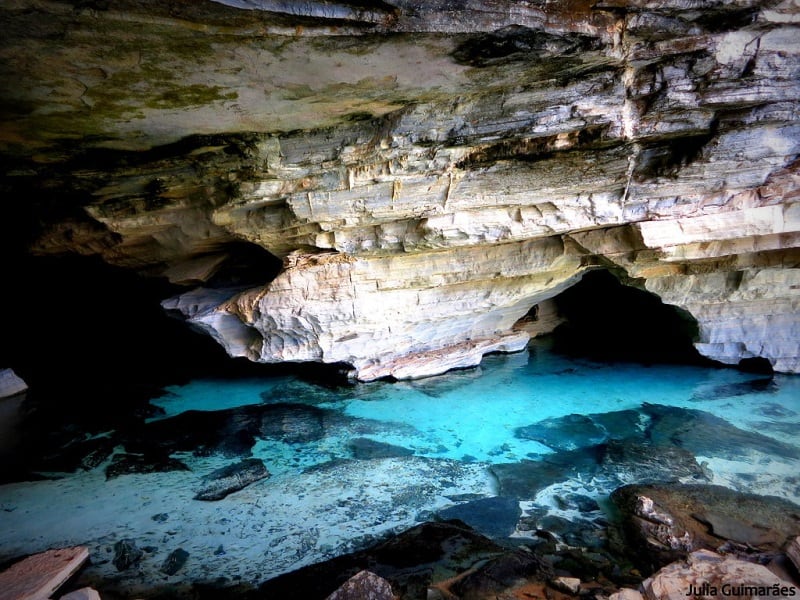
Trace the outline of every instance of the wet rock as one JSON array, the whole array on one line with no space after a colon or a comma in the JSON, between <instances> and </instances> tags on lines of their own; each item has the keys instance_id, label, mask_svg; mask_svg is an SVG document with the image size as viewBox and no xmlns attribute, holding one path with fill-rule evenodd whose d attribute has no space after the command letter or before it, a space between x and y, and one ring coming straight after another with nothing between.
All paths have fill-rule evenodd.
<instances>
[{"instance_id":1,"label":"wet rock","mask_svg":"<svg viewBox=\"0 0 800 600\"><path fill-rule=\"evenodd\" d=\"M753 450L786 458L800 458L800 448L774 439L764 435L739 429L721 418L703 411L645 403L642 410L653 419L648 431L652 444L659 446L674 445L685 449L697 455L719 457L731 460L747 457Z\"/></svg>"},{"instance_id":2,"label":"wet rock","mask_svg":"<svg viewBox=\"0 0 800 600\"><path fill-rule=\"evenodd\" d=\"M255 482L270 476L262 460L255 458L251 458L218 469L202 478L202 486L194 497L195 499L210 501L219 500L234 492L238 491Z\"/></svg>"},{"instance_id":3,"label":"wet rock","mask_svg":"<svg viewBox=\"0 0 800 600\"><path fill-rule=\"evenodd\" d=\"M581 474L589 477L598 471L604 450L599 445L569 451L560 451L544 456L539 460L526 460L514 463L504 463L492 465L489 469L497 479L500 495L520 499L532 499L540 491L550 485Z\"/></svg>"},{"instance_id":4,"label":"wet rock","mask_svg":"<svg viewBox=\"0 0 800 600\"><path fill-rule=\"evenodd\" d=\"M492 559L474 571L470 572L449 586L449 591L453 593L460 598L494 598L497 594L526 581L534 581L545 582L553 577L553 569L549 562L531 552L524 549L519 549Z\"/></svg>"},{"instance_id":5,"label":"wet rock","mask_svg":"<svg viewBox=\"0 0 800 600\"><path fill-rule=\"evenodd\" d=\"M684 559L690 551L702 549L716 549L728 540L762 553L779 553L791 536L800 535L800 507L784 499L737 492L720 486L697 484L664 484L660 485L629 485L615 490L611 497L622 513L623 532L632 551L631 558L644 570L651 572L671 562Z\"/></svg>"},{"instance_id":6,"label":"wet rock","mask_svg":"<svg viewBox=\"0 0 800 600\"><path fill-rule=\"evenodd\" d=\"M185 564L189 556L189 553L181 548L178 548L170 553L161 566L160 571L170 576L176 574Z\"/></svg>"},{"instance_id":7,"label":"wet rock","mask_svg":"<svg viewBox=\"0 0 800 600\"><path fill-rule=\"evenodd\" d=\"M529 439L543 444L555 450L573 450L577 448L598 444L606 438L606 431L592 420L588 415L571 414L562 417L546 419L528 426L517 428L515 432L515 436L522 439Z\"/></svg>"},{"instance_id":8,"label":"wet rock","mask_svg":"<svg viewBox=\"0 0 800 600\"><path fill-rule=\"evenodd\" d=\"M439 512L438 516L443 520L457 519L465 523L479 532L491 538L498 540L508 537L513 533L522 514L518 500L499 496L474 500L445 509Z\"/></svg>"},{"instance_id":9,"label":"wet rock","mask_svg":"<svg viewBox=\"0 0 800 600\"><path fill-rule=\"evenodd\" d=\"M782 579L762 565L728 556L724 556L707 550L699 550L690 554L685 561L679 561L666 566L642 583L645 598L649 600L684 600L689 596L717 596L739 599L770 596L780 597L789 595L792 590L797 590L796 585Z\"/></svg>"},{"instance_id":10,"label":"wet rock","mask_svg":"<svg viewBox=\"0 0 800 600\"><path fill-rule=\"evenodd\" d=\"M414 454L413 450L400 446L361 437L350 440L348 446L354 458L359 459L391 458L396 457L410 456Z\"/></svg>"},{"instance_id":11,"label":"wet rock","mask_svg":"<svg viewBox=\"0 0 800 600\"><path fill-rule=\"evenodd\" d=\"M776 393L779 388L771 376L766 378L758 378L740 382L702 387L694 392L689 399L697 402L715 400L752 394L767 393Z\"/></svg>"},{"instance_id":12,"label":"wet rock","mask_svg":"<svg viewBox=\"0 0 800 600\"><path fill-rule=\"evenodd\" d=\"M189 467L177 459L161 455L118 454L113 457L111 464L107 466L105 471L107 479L112 479L121 475L132 474L143 474L160 472L179 471L190 471Z\"/></svg>"},{"instance_id":13,"label":"wet rock","mask_svg":"<svg viewBox=\"0 0 800 600\"><path fill-rule=\"evenodd\" d=\"M504 554L506 549L458 521L425 523L403 532L370 548L350 554L341 556L282 575L262 584L257 592L262 596L272 598L325 598L332 593L350 577L363 570L367 570L389 581L395 594L403 598L424 598L432 583L452 578L472 568L478 563Z\"/></svg>"},{"instance_id":14,"label":"wet rock","mask_svg":"<svg viewBox=\"0 0 800 600\"><path fill-rule=\"evenodd\" d=\"M323 419L324 411L315 407L298 404L277 404L264 406L258 436L269 439L279 439L288 443L306 443L320 439L324 435Z\"/></svg>"},{"instance_id":15,"label":"wet rock","mask_svg":"<svg viewBox=\"0 0 800 600\"><path fill-rule=\"evenodd\" d=\"M596 500L587 496L580 494L570 494L564 497L565 504L570 507L574 506L581 512L586 513L600 510L600 507Z\"/></svg>"},{"instance_id":16,"label":"wet rock","mask_svg":"<svg viewBox=\"0 0 800 600\"><path fill-rule=\"evenodd\" d=\"M159 513L154 515L150 518L154 521L159 522L163 522L167 521L169 517L169 513Z\"/></svg>"},{"instance_id":17,"label":"wet rock","mask_svg":"<svg viewBox=\"0 0 800 600\"><path fill-rule=\"evenodd\" d=\"M101 600L100 594L92 588L86 587L61 596L60 595L60 600Z\"/></svg>"},{"instance_id":18,"label":"wet rock","mask_svg":"<svg viewBox=\"0 0 800 600\"><path fill-rule=\"evenodd\" d=\"M334 592L325 599L327 600L394 600L395 598L391 586L389 582L375 574L365 570L358 573L349 579L340 587Z\"/></svg>"},{"instance_id":19,"label":"wet rock","mask_svg":"<svg viewBox=\"0 0 800 600\"><path fill-rule=\"evenodd\" d=\"M550 583L557 589L573 595L578 594L581 584L581 580L577 578L560 576L552 579Z\"/></svg>"},{"instance_id":20,"label":"wet rock","mask_svg":"<svg viewBox=\"0 0 800 600\"><path fill-rule=\"evenodd\" d=\"M126 538L119 541L114 544L114 557L112 562L118 571L124 571L138 564L143 555L143 551L136 546L134 540Z\"/></svg>"},{"instance_id":21,"label":"wet rock","mask_svg":"<svg viewBox=\"0 0 800 600\"><path fill-rule=\"evenodd\" d=\"M602 464L604 468L614 473L624 481L652 482L659 481L667 482L687 478L699 480L706 480L706 475L692 453L682 448L673 446L659 446L638 443L627 440L610 440L603 448Z\"/></svg>"}]
</instances>

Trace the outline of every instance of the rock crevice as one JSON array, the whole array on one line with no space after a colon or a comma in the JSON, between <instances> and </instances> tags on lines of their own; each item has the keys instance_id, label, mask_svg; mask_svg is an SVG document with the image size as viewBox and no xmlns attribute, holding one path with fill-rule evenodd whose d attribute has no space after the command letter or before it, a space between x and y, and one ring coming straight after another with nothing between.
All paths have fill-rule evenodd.
<instances>
[{"instance_id":1,"label":"rock crevice","mask_svg":"<svg viewBox=\"0 0 800 600\"><path fill-rule=\"evenodd\" d=\"M21 85L3 91L1 151L8 161L2 185L14 202L67 192L67 211L37 200L32 210L44 225L29 246L36 252L98 254L107 262L200 288L165 303L223 344L229 354L261 362L313 361L350 363L357 378L414 377L477 363L484 352L521 349L527 334L514 326L534 305L553 297L592 268L611 268L694 316L701 328L696 347L703 355L728 364L762 357L778 371L800 371L798 158L799 153L800 17L794 3L771 1L701 5L684 2L494 4L488 8L465 5L455 13L447 3L306 3L302 15L278 2L180 3L169 11L149 1L126 2L101 10L20 1L0 10L5 29L2 76ZM285 261L278 275L265 272L258 287L224 290L212 281L235 245L254 245ZM101 51L109 34L121 40L112 52Z\"/></svg>"}]
</instances>

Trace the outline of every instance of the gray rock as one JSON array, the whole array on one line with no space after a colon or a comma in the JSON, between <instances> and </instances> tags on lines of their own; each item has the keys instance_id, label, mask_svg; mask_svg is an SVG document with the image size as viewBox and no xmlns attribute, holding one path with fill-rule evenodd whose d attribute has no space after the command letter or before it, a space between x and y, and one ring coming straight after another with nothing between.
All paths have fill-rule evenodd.
<instances>
[{"instance_id":1,"label":"gray rock","mask_svg":"<svg viewBox=\"0 0 800 600\"><path fill-rule=\"evenodd\" d=\"M395 596L388 581L373 573L365 570L358 573L349 579L336 590L325 599L327 600L394 600Z\"/></svg>"},{"instance_id":2,"label":"gray rock","mask_svg":"<svg viewBox=\"0 0 800 600\"><path fill-rule=\"evenodd\" d=\"M119 541L114 544L114 557L112 561L118 571L124 571L138 564L143 555L143 551L137 547L134 540L127 538Z\"/></svg>"},{"instance_id":3,"label":"gray rock","mask_svg":"<svg viewBox=\"0 0 800 600\"><path fill-rule=\"evenodd\" d=\"M170 576L176 574L185 564L189 557L189 553L181 548L178 548L170 553L161 566L160 571Z\"/></svg>"},{"instance_id":4,"label":"gray rock","mask_svg":"<svg viewBox=\"0 0 800 600\"><path fill-rule=\"evenodd\" d=\"M202 485L194 497L198 500L212 501L219 500L257 481L267 478L270 474L260 459L250 458L216 470L202 478Z\"/></svg>"}]
</instances>

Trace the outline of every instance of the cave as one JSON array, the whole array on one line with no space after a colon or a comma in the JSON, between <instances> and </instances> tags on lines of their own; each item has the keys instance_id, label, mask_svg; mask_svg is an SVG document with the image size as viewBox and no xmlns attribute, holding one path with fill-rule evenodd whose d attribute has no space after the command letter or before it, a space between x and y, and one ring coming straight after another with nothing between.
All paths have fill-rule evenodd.
<instances>
[{"instance_id":1,"label":"cave","mask_svg":"<svg viewBox=\"0 0 800 600\"><path fill-rule=\"evenodd\" d=\"M559 316L565 320L552 333L554 348L557 352L599 360L616 361L632 361L645 364L670 363L708 365L715 364L701 355L692 344L698 340L698 324L687 311L663 303L656 295L629 285L625 285L608 270L594 270L585 274L579 282L553 299Z\"/></svg>"},{"instance_id":2,"label":"cave","mask_svg":"<svg viewBox=\"0 0 800 600\"><path fill-rule=\"evenodd\" d=\"M387 0L116 0L17 0L0 4L0 211L3 331L0 345L0 596L20 597L8 583L34 559L74 557L74 567L38 597L149 600L378 597L395 600L519 597L670 599L656 589L686 590L663 579L688 568L687 581L726 581L730 573L694 569L747 569L747 584L794 592L800 532L800 347L800 194L800 52L797 2L700 3L474 2Z\"/></svg>"}]
</instances>

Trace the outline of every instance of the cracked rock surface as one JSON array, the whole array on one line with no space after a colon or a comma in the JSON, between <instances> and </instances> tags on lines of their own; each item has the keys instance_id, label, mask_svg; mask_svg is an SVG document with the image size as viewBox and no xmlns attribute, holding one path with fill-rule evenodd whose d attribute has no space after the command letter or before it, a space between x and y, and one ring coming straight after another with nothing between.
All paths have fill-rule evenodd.
<instances>
[{"instance_id":1,"label":"cracked rock surface","mask_svg":"<svg viewBox=\"0 0 800 600\"><path fill-rule=\"evenodd\" d=\"M703 355L730 365L760 356L781 372L800 371L800 208L798 201L800 134L800 9L791 1L544 3L465 3L456 10L447 2L314 3L238 2L124 0L113 3L17 0L1 7L0 77L11 84L0 90L0 152L3 158L2 190L13 210L37 224L25 247L37 254L79 253L185 286L186 292L164 304L215 338L231 354L259 362L310 361L348 364L357 379L418 377L476 364L486 352L520 350L531 334L519 323L532 307L557 295L592 269L604 269L688 312L700 325L696 347ZM246 282L230 275L243 263L250 268Z\"/></svg>"}]
</instances>

